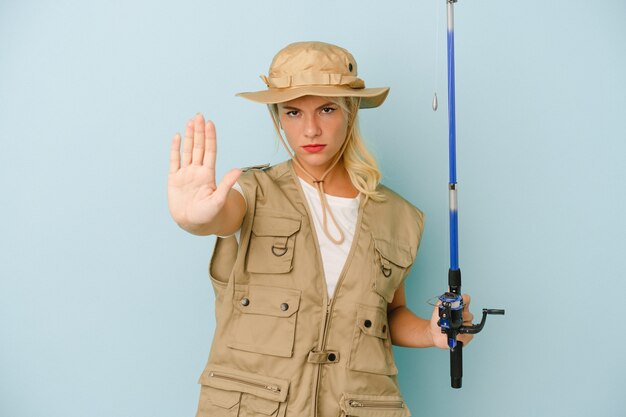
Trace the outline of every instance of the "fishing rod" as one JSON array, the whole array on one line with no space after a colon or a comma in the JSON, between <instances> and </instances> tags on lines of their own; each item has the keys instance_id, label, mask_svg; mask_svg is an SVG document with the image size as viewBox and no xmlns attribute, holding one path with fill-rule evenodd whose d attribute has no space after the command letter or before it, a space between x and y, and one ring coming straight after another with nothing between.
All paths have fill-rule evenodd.
<instances>
[{"instance_id":1,"label":"fishing rod","mask_svg":"<svg viewBox=\"0 0 626 417\"><path fill-rule=\"evenodd\" d=\"M481 331L485 324L487 315L504 315L505 309L482 309L482 321L478 324L463 325L463 310L464 304L461 294L461 274L458 256L458 214L457 191L456 152L455 86L454 43L454 4L459 0L447 0L447 43L448 99L449 141L449 212L450 234L450 265L448 275L448 282L449 290L439 297L439 319L438 323L442 332L447 335L450 352L450 372L452 388L462 388L462 353L463 343L456 338L460 334L475 334ZM433 100L433 110L437 110L437 99L436 94Z\"/></svg>"}]
</instances>

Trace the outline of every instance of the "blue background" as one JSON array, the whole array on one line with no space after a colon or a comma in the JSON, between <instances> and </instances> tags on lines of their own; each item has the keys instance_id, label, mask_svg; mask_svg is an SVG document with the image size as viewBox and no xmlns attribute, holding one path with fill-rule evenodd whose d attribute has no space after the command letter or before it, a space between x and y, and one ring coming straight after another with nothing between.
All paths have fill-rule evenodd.
<instances>
[{"instance_id":1,"label":"blue background","mask_svg":"<svg viewBox=\"0 0 626 417\"><path fill-rule=\"evenodd\" d=\"M371 0L323 2L261 1L0 1L0 417L193 416L199 388L195 383L206 361L213 331L213 293L206 273L213 240L185 234L170 220L166 203L167 160L171 137L199 110L215 120L218 130L218 170L284 160L265 108L235 97L233 93L263 88L257 76L266 72L273 54L289 42L315 39L339 44L353 52L368 86L392 86L386 105L360 114L363 131L383 170L385 182L427 213L427 227L419 255L407 283L410 308L420 314L429 315L427 300L445 290L447 266L447 121L445 71L445 4L444 0L379 2ZM515 1L460 1L456 7L458 165L460 220L460 263L475 314L483 307L506 307L507 316L493 317L465 353L464 389L449 389L448 353L440 350L395 349L402 388L415 416L450 414L460 410L467 416L626 416L623 294L626 288L621 262L624 257L626 157L625 4L624 0ZM435 114L430 108L433 91L439 92L440 109Z\"/></svg>"}]
</instances>

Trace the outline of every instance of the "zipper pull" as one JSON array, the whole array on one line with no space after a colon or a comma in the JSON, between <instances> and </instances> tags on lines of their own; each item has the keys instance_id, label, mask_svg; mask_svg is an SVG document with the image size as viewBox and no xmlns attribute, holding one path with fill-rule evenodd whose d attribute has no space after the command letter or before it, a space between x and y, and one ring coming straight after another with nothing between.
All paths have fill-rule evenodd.
<instances>
[{"instance_id":1,"label":"zipper pull","mask_svg":"<svg viewBox=\"0 0 626 417\"><path fill-rule=\"evenodd\" d=\"M348 402L351 407L363 407L363 404L357 401L353 400L352 400Z\"/></svg>"}]
</instances>

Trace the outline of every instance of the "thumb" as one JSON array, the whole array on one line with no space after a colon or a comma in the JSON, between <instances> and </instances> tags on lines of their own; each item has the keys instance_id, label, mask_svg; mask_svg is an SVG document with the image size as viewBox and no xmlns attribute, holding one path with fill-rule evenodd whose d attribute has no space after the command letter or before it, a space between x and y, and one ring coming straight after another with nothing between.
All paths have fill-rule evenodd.
<instances>
[{"instance_id":1,"label":"thumb","mask_svg":"<svg viewBox=\"0 0 626 417\"><path fill-rule=\"evenodd\" d=\"M228 193L238 179L242 173L241 169L235 168L225 174L217 188L214 193L215 197L216 197L220 200L225 200Z\"/></svg>"}]
</instances>

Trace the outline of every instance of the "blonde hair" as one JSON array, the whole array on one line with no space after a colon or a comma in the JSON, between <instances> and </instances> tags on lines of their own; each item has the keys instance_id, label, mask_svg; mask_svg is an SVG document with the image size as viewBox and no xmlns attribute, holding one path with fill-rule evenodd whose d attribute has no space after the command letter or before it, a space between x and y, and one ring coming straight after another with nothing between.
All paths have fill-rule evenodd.
<instances>
[{"instance_id":1,"label":"blonde hair","mask_svg":"<svg viewBox=\"0 0 626 417\"><path fill-rule=\"evenodd\" d=\"M381 173L377 163L373 155L366 146L358 125L358 108L360 101L358 98L350 97L325 97L330 101L338 105L342 110L348 121L354 124L344 151L341 158L350 178L352 183L357 190L364 195L363 204L369 199L378 202L384 201L384 194L376 190L381 179ZM277 121L279 120L278 107L275 103L269 106L272 116Z\"/></svg>"}]
</instances>

